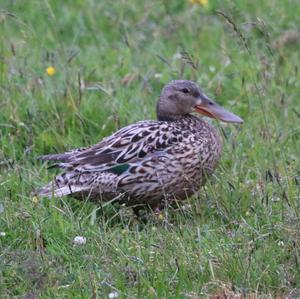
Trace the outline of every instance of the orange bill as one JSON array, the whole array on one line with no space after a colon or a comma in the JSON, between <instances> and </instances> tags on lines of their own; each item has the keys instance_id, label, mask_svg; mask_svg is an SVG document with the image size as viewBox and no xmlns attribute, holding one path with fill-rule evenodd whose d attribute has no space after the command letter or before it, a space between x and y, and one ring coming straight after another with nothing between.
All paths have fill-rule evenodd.
<instances>
[{"instance_id":1,"label":"orange bill","mask_svg":"<svg viewBox=\"0 0 300 299\"><path fill-rule=\"evenodd\" d=\"M224 122L237 123L243 123L243 121L240 117L229 111L225 109L216 103L212 100L205 96L201 96L199 100L199 102L194 108L197 113L213 118L218 119Z\"/></svg>"}]
</instances>

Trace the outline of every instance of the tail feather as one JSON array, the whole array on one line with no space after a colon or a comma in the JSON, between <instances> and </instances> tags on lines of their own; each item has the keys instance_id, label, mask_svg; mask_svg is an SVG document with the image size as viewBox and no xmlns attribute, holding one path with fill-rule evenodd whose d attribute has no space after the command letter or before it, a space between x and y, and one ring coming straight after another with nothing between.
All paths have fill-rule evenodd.
<instances>
[{"instance_id":1,"label":"tail feather","mask_svg":"<svg viewBox=\"0 0 300 299\"><path fill-rule=\"evenodd\" d=\"M53 197L61 197L78 193L84 191L84 187L83 189L82 186L74 186L69 185L59 186L55 186L55 182L52 182L47 185L37 190L36 192L39 196L44 197L52 198Z\"/></svg>"},{"instance_id":2,"label":"tail feather","mask_svg":"<svg viewBox=\"0 0 300 299\"><path fill-rule=\"evenodd\" d=\"M77 149L76 149L60 154L51 154L39 156L38 159L42 160L43 161L47 161L51 160L56 161L67 162L72 159L75 155L89 148L87 147L82 147Z\"/></svg>"},{"instance_id":3,"label":"tail feather","mask_svg":"<svg viewBox=\"0 0 300 299\"><path fill-rule=\"evenodd\" d=\"M74 195L85 192L90 193L94 192L101 193L115 193L117 190L117 175L112 173L107 173L103 172L97 173L80 173L73 171L71 172L66 172L62 174L57 176L53 181L49 183L45 186L37 190L35 193L40 196L49 198L56 197L60 197L68 195Z\"/></svg>"},{"instance_id":4,"label":"tail feather","mask_svg":"<svg viewBox=\"0 0 300 299\"><path fill-rule=\"evenodd\" d=\"M62 154L52 154L39 156L38 159L43 161L47 161L51 160L56 161L60 161L64 162L68 160L70 158L71 154L69 153L66 153Z\"/></svg>"}]
</instances>

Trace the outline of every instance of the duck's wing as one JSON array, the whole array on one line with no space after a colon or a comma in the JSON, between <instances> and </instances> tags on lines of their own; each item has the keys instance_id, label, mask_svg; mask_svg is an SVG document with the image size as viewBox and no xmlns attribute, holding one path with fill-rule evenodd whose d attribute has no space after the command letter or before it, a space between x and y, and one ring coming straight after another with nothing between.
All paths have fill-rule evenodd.
<instances>
[{"instance_id":1,"label":"duck's wing","mask_svg":"<svg viewBox=\"0 0 300 299\"><path fill-rule=\"evenodd\" d=\"M142 121L123 128L112 135L103 139L102 141L88 148L83 148L61 154L45 156L41 159L48 160L55 160L60 162L56 165L63 168L75 168L79 171L101 171L104 167L122 164L135 161L143 158L151 154L156 151L166 149L173 143L178 141L178 136L181 135L180 129L173 125L167 122L147 121Z\"/></svg>"}]
</instances>

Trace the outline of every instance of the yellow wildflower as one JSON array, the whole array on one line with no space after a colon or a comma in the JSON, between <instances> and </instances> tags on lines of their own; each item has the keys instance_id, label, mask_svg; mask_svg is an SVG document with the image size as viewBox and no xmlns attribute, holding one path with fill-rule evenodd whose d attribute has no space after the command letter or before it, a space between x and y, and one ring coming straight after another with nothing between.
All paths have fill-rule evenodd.
<instances>
[{"instance_id":1,"label":"yellow wildflower","mask_svg":"<svg viewBox=\"0 0 300 299\"><path fill-rule=\"evenodd\" d=\"M163 213L161 213L158 215L158 219L162 221L163 219L164 221L164 217Z\"/></svg>"},{"instance_id":2,"label":"yellow wildflower","mask_svg":"<svg viewBox=\"0 0 300 299\"><path fill-rule=\"evenodd\" d=\"M49 76L53 76L54 75L56 71L54 67L53 66L49 66L46 70L46 71Z\"/></svg>"},{"instance_id":3,"label":"yellow wildflower","mask_svg":"<svg viewBox=\"0 0 300 299\"><path fill-rule=\"evenodd\" d=\"M150 287L148 291L151 296L155 296L156 298L157 294L154 288L152 287Z\"/></svg>"},{"instance_id":4,"label":"yellow wildflower","mask_svg":"<svg viewBox=\"0 0 300 299\"><path fill-rule=\"evenodd\" d=\"M39 200L37 196L33 196L32 199L32 203L34 204L38 204Z\"/></svg>"},{"instance_id":5,"label":"yellow wildflower","mask_svg":"<svg viewBox=\"0 0 300 299\"><path fill-rule=\"evenodd\" d=\"M190 0L188 1L192 4L199 4L205 7L209 6L208 5L208 0Z\"/></svg>"}]
</instances>

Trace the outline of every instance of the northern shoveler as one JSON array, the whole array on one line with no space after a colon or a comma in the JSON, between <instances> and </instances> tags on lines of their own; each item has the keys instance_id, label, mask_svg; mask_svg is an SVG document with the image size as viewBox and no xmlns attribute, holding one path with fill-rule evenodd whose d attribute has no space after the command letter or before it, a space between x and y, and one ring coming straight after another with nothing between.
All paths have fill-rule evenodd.
<instances>
[{"instance_id":1,"label":"northern shoveler","mask_svg":"<svg viewBox=\"0 0 300 299\"><path fill-rule=\"evenodd\" d=\"M92 146L73 150L60 154L41 156L42 160L55 160L57 166L65 170L46 186L38 190L38 195L49 197L70 195L77 198L83 198L95 201L107 201L115 199L120 202L130 205L146 204L154 208L166 201L183 200L197 192L213 172L220 157L222 146L221 139L216 129L212 125L201 118L190 113L196 112L209 117L218 119L225 122L242 123L242 119L236 115L222 108L207 96L195 82L186 80L174 80L167 84L162 90L157 106L157 120L144 120L125 127Z\"/></svg>"}]
</instances>

